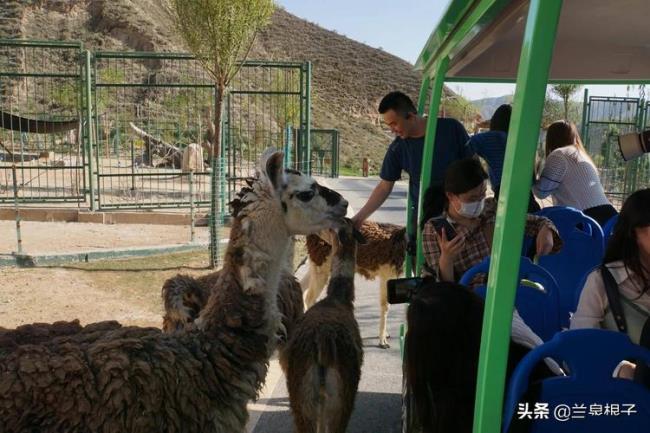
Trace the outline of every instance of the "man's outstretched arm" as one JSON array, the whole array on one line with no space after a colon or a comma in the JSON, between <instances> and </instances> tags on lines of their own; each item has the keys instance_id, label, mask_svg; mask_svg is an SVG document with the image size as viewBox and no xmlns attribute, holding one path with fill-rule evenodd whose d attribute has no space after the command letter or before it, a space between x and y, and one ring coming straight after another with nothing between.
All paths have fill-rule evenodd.
<instances>
[{"instance_id":1,"label":"man's outstretched arm","mask_svg":"<svg viewBox=\"0 0 650 433\"><path fill-rule=\"evenodd\" d=\"M372 192L366 203L356 214L352 219L352 220L357 228L384 203L392 191L394 185L394 181L387 181L382 179L377 185Z\"/></svg>"}]
</instances>

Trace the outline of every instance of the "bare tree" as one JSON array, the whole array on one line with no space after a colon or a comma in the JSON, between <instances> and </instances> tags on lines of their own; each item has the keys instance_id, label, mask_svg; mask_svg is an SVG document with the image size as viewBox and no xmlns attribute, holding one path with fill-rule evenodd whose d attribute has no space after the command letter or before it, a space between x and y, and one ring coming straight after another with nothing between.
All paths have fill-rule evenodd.
<instances>
[{"instance_id":1,"label":"bare tree","mask_svg":"<svg viewBox=\"0 0 650 433\"><path fill-rule=\"evenodd\" d=\"M171 11L176 27L189 49L210 75L215 84L215 92L214 135L211 156L211 216L210 220L211 242L211 265L216 268L218 257L218 246L216 229L217 203L219 196L219 175L222 171L220 150L221 146L221 128L222 106L224 95L230 82L240 69L243 61L247 58L257 33L267 24L275 8L273 0L171 0Z\"/></svg>"}]
</instances>

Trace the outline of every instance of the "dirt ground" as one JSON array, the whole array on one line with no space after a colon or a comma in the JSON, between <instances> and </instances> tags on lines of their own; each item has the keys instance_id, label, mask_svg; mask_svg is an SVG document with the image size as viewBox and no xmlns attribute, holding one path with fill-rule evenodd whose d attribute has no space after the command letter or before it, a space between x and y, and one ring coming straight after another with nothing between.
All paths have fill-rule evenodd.
<instances>
[{"instance_id":1,"label":"dirt ground","mask_svg":"<svg viewBox=\"0 0 650 433\"><path fill-rule=\"evenodd\" d=\"M105 320L116 320L126 325L149 326L160 327L162 314L161 287L166 279L177 274L201 275L212 271L207 266L210 256L207 250L199 252L189 252L147 257L74 264L64 266L31 268L0 268L0 327L12 328L27 323L78 319L84 324ZM297 242L295 265L305 256L304 242Z\"/></svg>"},{"instance_id":2,"label":"dirt ground","mask_svg":"<svg viewBox=\"0 0 650 433\"><path fill-rule=\"evenodd\" d=\"M0 327L12 328L27 323L79 319L83 324L106 320L116 320L124 324L143 326L160 326L162 314L160 292L163 282L168 278L179 273L197 275L210 272L207 268L208 256L207 252L185 253L143 258L95 262L48 268L0 268Z\"/></svg>"},{"instance_id":3,"label":"dirt ground","mask_svg":"<svg viewBox=\"0 0 650 433\"><path fill-rule=\"evenodd\" d=\"M126 224L115 225L86 223L46 222L22 221L21 226L21 234L23 246L23 252L27 254L62 253L122 248L173 245L188 243L190 239L190 227L177 225L173 226L166 225ZM17 249L17 239L14 221L0 221L0 254L9 254ZM195 238L197 242L207 242L209 238L209 231L207 227L195 227Z\"/></svg>"}]
</instances>

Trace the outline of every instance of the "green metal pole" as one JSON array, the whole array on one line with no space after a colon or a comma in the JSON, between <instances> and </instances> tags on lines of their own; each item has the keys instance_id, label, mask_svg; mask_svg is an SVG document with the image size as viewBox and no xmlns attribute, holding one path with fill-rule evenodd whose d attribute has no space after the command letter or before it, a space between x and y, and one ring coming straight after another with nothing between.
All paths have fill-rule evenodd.
<instances>
[{"instance_id":1,"label":"green metal pole","mask_svg":"<svg viewBox=\"0 0 650 433\"><path fill-rule=\"evenodd\" d=\"M417 250L415 268L415 274L420 276L420 271L424 261L422 243L422 234L421 223L423 216L423 205L425 193L431 185L431 178L432 164L435 146L435 138L437 126L438 112L441 100L443 86L449 61L448 56L441 59L436 67L432 85L429 107L429 114L427 121L423 154L418 205L418 214L416 231L417 233Z\"/></svg>"},{"instance_id":2,"label":"green metal pole","mask_svg":"<svg viewBox=\"0 0 650 433\"><path fill-rule=\"evenodd\" d=\"M430 87L430 80L429 76L425 76L422 82L418 99L418 115L423 116L426 103L426 97ZM416 233L412 223L413 213L410 189L407 194L407 219L406 223L409 239L412 239ZM406 262L405 267L405 276L410 278L413 274L413 258L409 253L409 258Z\"/></svg>"},{"instance_id":3,"label":"green metal pole","mask_svg":"<svg viewBox=\"0 0 650 433\"><path fill-rule=\"evenodd\" d=\"M305 132L306 136L305 140L306 156L306 160L305 173L311 175L311 122L311 100L310 96L311 88L311 72L312 64L308 61L306 64L306 85L305 94L306 98L305 117L306 125Z\"/></svg>"},{"instance_id":4,"label":"green metal pole","mask_svg":"<svg viewBox=\"0 0 650 433\"><path fill-rule=\"evenodd\" d=\"M506 149L505 162L493 241L491 266L490 267L479 362L474 422L474 433L496 433L501 431L504 386L512 317L528 199L530 192L534 157L555 39L562 4L562 0L531 0L529 8L519 65L511 125Z\"/></svg>"},{"instance_id":5,"label":"green metal pole","mask_svg":"<svg viewBox=\"0 0 650 433\"><path fill-rule=\"evenodd\" d=\"M90 206L92 211L96 211L95 192L95 184L94 179L95 171L93 165L93 156L92 115L92 99L91 82L92 78L91 67L91 54L89 50L85 50L85 73L84 77L85 81L85 87L84 85L86 106L85 105L86 129L86 147L88 154L89 182L89 188Z\"/></svg>"}]
</instances>

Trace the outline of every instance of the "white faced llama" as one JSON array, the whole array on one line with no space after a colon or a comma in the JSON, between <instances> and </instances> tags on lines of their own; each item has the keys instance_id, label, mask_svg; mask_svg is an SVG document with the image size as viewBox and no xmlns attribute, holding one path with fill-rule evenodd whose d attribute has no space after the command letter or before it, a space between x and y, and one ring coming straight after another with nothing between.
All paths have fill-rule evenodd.
<instances>
[{"instance_id":1,"label":"white faced llama","mask_svg":"<svg viewBox=\"0 0 650 433\"><path fill-rule=\"evenodd\" d=\"M276 304L278 279L292 235L309 233L336 225L346 212L347 203L336 193L322 188L309 177L282 170L282 153L274 153L262 162L259 176L248 188L244 188L233 203L234 218L223 268L208 303L197 320L194 329L168 334L154 328L89 325L75 334L65 330L53 332L62 336L35 344L24 344L5 334L6 345L0 347L0 431L7 433L32 431L47 432L187 432L240 433L244 431L248 415L246 406L256 395L266 373L268 360L274 344L279 321Z\"/></svg>"},{"instance_id":2,"label":"white faced llama","mask_svg":"<svg viewBox=\"0 0 650 433\"><path fill-rule=\"evenodd\" d=\"M331 276L326 297L309 309L296 325L291 337L281 352L280 361L286 376L296 433L345 433L354 404L360 378L363 355L362 342L357 321L354 316L354 282L357 241L360 237L350 222L338 230L338 237L333 238L334 254L332 260Z\"/></svg>"},{"instance_id":3,"label":"white faced llama","mask_svg":"<svg viewBox=\"0 0 650 433\"><path fill-rule=\"evenodd\" d=\"M407 244L406 229L401 226L385 223L379 223L371 221L364 221L360 229L361 233L366 240L366 244L359 245L356 263L356 272L360 274L367 279L372 280L379 277L379 295L380 309L379 332L379 347L388 348L387 318L388 314L387 289L387 283L389 279L397 278L402 274ZM332 253L328 232L324 232L320 236L314 235L307 236L308 264L308 271L301 281L302 288L305 293L305 305L308 309L317 301L330 276Z\"/></svg>"}]
</instances>

